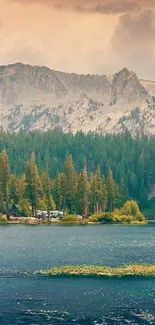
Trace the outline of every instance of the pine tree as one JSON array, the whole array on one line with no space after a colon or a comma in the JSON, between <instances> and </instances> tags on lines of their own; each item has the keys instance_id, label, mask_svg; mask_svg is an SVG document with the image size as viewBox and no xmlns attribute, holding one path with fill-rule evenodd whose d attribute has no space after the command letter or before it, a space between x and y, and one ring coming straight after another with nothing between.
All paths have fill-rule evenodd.
<instances>
[{"instance_id":1,"label":"pine tree","mask_svg":"<svg viewBox=\"0 0 155 325\"><path fill-rule=\"evenodd\" d=\"M25 194L26 192L26 197L29 201L31 205L32 213L33 218L35 216L36 218L36 212L37 202L41 196L42 194L41 183L37 167L35 161L35 156L34 151L31 155L30 161L27 163L25 171L26 183L26 187Z\"/></svg>"},{"instance_id":2,"label":"pine tree","mask_svg":"<svg viewBox=\"0 0 155 325\"><path fill-rule=\"evenodd\" d=\"M107 178L107 189L108 205L108 209L109 211L113 211L115 207L117 196L117 191L116 184L114 180L113 175L111 168L109 168L109 170Z\"/></svg>"},{"instance_id":3,"label":"pine tree","mask_svg":"<svg viewBox=\"0 0 155 325\"><path fill-rule=\"evenodd\" d=\"M49 171L50 163L49 165L50 159L49 155L49 151L46 147L45 151L43 163L44 168L48 173Z\"/></svg>"},{"instance_id":4,"label":"pine tree","mask_svg":"<svg viewBox=\"0 0 155 325\"><path fill-rule=\"evenodd\" d=\"M78 204L79 208L79 212L84 216L87 216L88 212L89 201L88 200L88 181L86 167L85 167L81 173L79 177L78 185L77 196Z\"/></svg>"},{"instance_id":5,"label":"pine tree","mask_svg":"<svg viewBox=\"0 0 155 325\"><path fill-rule=\"evenodd\" d=\"M60 197L62 200L62 209L65 213L67 207L66 204L66 193L67 183L67 179L65 173L61 173L60 176Z\"/></svg>"},{"instance_id":6,"label":"pine tree","mask_svg":"<svg viewBox=\"0 0 155 325\"><path fill-rule=\"evenodd\" d=\"M117 207L120 208L124 205L127 200L127 193L125 184L123 179L121 179L121 183L119 184L118 191Z\"/></svg>"},{"instance_id":7,"label":"pine tree","mask_svg":"<svg viewBox=\"0 0 155 325\"><path fill-rule=\"evenodd\" d=\"M0 155L0 187L1 199L4 201L6 214L6 215L9 220L9 204L10 186L10 171L9 167L8 156L6 150L3 150Z\"/></svg>"},{"instance_id":8,"label":"pine tree","mask_svg":"<svg viewBox=\"0 0 155 325\"><path fill-rule=\"evenodd\" d=\"M60 210L63 208L63 200L62 185L61 175L60 172L57 172L55 179L53 183L53 187L52 192L53 192L54 200L59 211Z\"/></svg>"},{"instance_id":9,"label":"pine tree","mask_svg":"<svg viewBox=\"0 0 155 325\"><path fill-rule=\"evenodd\" d=\"M115 182L117 183L117 189L119 193L119 197L114 205L120 207L120 201L125 198L120 198L123 194L121 179L123 179L126 187L126 193L127 199L135 199L145 211L149 217L154 216L154 210L152 201L148 199L152 194L152 190L154 185L155 173L155 141L154 137L142 136L132 138L128 131L123 134L113 135L102 135L90 133L86 135L79 131L74 137L72 134L64 134L59 130L53 131L49 130L43 134L39 131L26 134L22 131L17 134L9 134L1 130L0 135L0 150L6 147L9 158L10 169L12 174L14 175L11 179L10 197L9 202L19 202L15 184L16 182L16 175L20 176L23 174L25 162L29 159L31 148L36 152L36 164L40 173L46 168L51 178L55 176L58 170L65 172L61 174L61 184L58 191L59 195L59 201L54 192L54 185L52 191L57 205L64 209L68 207L69 210L76 211L78 206L78 201L76 197L76 190L73 196L68 192L72 187L71 181L72 177L68 176L66 182L66 172L64 169L65 165L64 160L71 151L74 155L74 163L78 171L82 171L86 160L89 173L94 172L95 165L100 163L101 169L101 176L108 173L108 165L113 170ZM100 207L99 199L94 199L97 204L92 202L90 194L90 212L104 210L104 207ZM4 213L6 209L3 192L0 191L0 212ZM17 184L20 182L17 177ZM71 201L73 206L71 208Z\"/></svg>"},{"instance_id":10,"label":"pine tree","mask_svg":"<svg viewBox=\"0 0 155 325\"><path fill-rule=\"evenodd\" d=\"M96 213L96 203L97 197L96 199L97 195L97 185L96 176L95 174L91 174L89 185L89 207L91 214L94 213Z\"/></svg>"},{"instance_id":11,"label":"pine tree","mask_svg":"<svg viewBox=\"0 0 155 325\"><path fill-rule=\"evenodd\" d=\"M52 187L52 183L49 177L49 173L44 171L41 176L41 179L43 192L45 199L47 209L48 217L48 221L50 218L50 210L55 210L56 205L55 204L55 203L51 194Z\"/></svg>"},{"instance_id":12,"label":"pine tree","mask_svg":"<svg viewBox=\"0 0 155 325\"><path fill-rule=\"evenodd\" d=\"M96 210L97 214L99 212L104 212L106 207L107 201L107 192L106 187L104 181L104 177L101 176L101 173L100 168L98 165L96 174L97 190L97 199Z\"/></svg>"},{"instance_id":13,"label":"pine tree","mask_svg":"<svg viewBox=\"0 0 155 325\"><path fill-rule=\"evenodd\" d=\"M16 192L18 199L19 200L23 200L24 198L26 186L26 181L25 174L21 175L21 176L17 178L16 187Z\"/></svg>"},{"instance_id":14,"label":"pine tree","mask_svg":"<svg viewBox=\"0 0 155 325\"><path fill-rule=\"evenodd\" d=\"M24 199L25 189L26 185L25 180L25 174L24 174L19 177L18 177L15 175L11 174L10 179L10 197L14 204L18 204L18 202L23 199Z\"/></svg>"},{"instance_id":15,"label":"pine tree","mask_svg":"<svg viewBox=\"0 0 155 325\"><path fill-rule=\"evenodd\" d=\"M65 170L64 172L66 177L65 192L66 198L65 200L66 206L69 210L70 213L74 213L75 211L75 202L76 198L75 198L77 186L77 179L75 171L73 164L73 160L71 155L67 157L65 164Z\"/></svg>"},{"instance_id":16,"label":"pine tree","mask_svg":"<svg viewBox=\"0 0 155 325\"><path fill-rule=\"evenodd\" d=\"M107 190L104 178L104 176L102 176L101 180L100 191L101 195L100 193L100 201L99 199L100 204L100 208L101 212L105 212L105 211L107 207Z\"/></svg>"},{"instance_id":17,"label":"pine tree","mask_svg":"<svg viewBox=\"0 0 155 325\"><path fill-rule=\"evenodd\" d=\"M23 214L28 217L31 216L31 213L29 201L25 198L26 182L25 174L21 175L20 177L16 177L16 195L18 204Z\"/></svg>"},{"instance_id":18,"label":"pine tree","mask_svg":"<svg viewBox=\"0 0 155 325\"><path fill-rule=\"evenodd\" d=\"M17 204L19 200L18 194L17 191L17 185L18 179L16 175L11 174L10 177L10 196L12 203Z\"/></svg>"},{"instance_id":19,"label":"pine tree","mask_svg":"<svg viewBox=\"0 0 155 325\"><path fill-rule=\"evenodd\" d=\"M91 212L98 213L104 212L106 207L107 201L107 194L106 187L104 182L104 178L101 175L100 167L98 166L97 170L95 174L91 176L90 187L90 200Z\"/></svg>"},{"instance_id":20,"label":"pine tree","mask_svg":"<svg viewBox=\"0 0 155 325\"><path fill-rule=\"evenodd\" d=\"M130 172L132 173L129 173L129 178L128 176L129 184L129 193L131 198L135 199L137 195L138 191L138 179L135 173L134 172Z\"/></svg>"}]
</instances>

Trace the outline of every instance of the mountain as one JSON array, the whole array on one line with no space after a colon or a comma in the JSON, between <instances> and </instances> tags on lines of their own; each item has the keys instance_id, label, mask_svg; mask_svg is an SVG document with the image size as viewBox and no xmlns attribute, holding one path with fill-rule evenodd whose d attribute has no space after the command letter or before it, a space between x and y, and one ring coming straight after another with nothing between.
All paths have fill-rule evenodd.
<instances>
[{"instance_id":1,"label":"mountain","mask_svg":"<svg viewBox=\"0 0 155 325\"><path fill-rule=\"evenodd\" d=\"M37 129L44 131L49 129L60 128L65 132L70 131L74 133L81 130L85 132L94 131L101 133L114 133L123 132L127 129L131 131L134 136L137 133L155 134L155 82L139 80L136 74L125 68L112 76L86 75L71 74L52 70L46 67L33 66L17 63L6 66L0 66L0 125L5 130L18 132L21 128L28 132Z\"/></svg>"}]
</instances>

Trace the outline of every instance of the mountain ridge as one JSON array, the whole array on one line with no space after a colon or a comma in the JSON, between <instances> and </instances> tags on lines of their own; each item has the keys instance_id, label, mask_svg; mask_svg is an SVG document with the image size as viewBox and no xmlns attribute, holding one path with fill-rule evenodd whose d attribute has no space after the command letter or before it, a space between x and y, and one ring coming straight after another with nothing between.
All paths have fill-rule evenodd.
<instances>
[{"instance_id":1,"label":"mountain ridge","mask_svg":"<svg viewBox=\"0 0 155 325\"><path fill-rule=\"evenodd\" d=\"M131 129L131 124L134 125L133 134L137 132L143 132L149 134L154 134L155 119L154 112L155 102L154 98L155 94L155 81L139 80L135 73L124 68L110 77L110 81L108 76L104 75L88 75L56 71L47 67L33 66L17 62L18 63L0 66L0 126L6 130L11 132L13 131L17 132L22 129L28 132L37 129L44 131L49 129L60 128L65 132L71 132L75 133L80 130L86 133L90 131L102 133L113 133L124 132L124 129ZM145 120L145 127L142 131L142 125L141 120ZM138 115L131 113L137 109ZM136 124L134 119L136 115Z\"/></svg>"}]
</instances>

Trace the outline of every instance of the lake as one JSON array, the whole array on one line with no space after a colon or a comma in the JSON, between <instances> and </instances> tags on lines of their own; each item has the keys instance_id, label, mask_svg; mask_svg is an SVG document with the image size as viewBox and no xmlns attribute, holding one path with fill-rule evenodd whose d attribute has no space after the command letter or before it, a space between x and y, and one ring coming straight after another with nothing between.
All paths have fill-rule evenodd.
<instances>
[{"instance_id":1,"label":"lake","mask_svg":"<svg viewBox=\"0 0 155 325\"><path fill-rule=\"evenodd\" d=\"M90 278L54 278L31 275L33 271L54 266L91 264L113 266L119 266L123 264L155 264L155 224L143 226L123 226L117 225L103 226L99 225L95 226L79 226L71 227L54 225L50 226L46 225L33 226L23 225L0 226L0 325L16 325L23 324L27 325L50 324L114 324L155 324L155 279L133 278L116 279ZM27 277L22 273L26 271L30 273Z\"/></svg>"}]
</instances>

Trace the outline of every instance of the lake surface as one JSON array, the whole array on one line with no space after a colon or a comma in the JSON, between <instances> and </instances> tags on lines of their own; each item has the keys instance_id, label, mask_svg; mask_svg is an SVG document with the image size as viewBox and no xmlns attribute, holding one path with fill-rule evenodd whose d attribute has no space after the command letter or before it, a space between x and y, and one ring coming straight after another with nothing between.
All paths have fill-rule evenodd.
<instances>
[{"instance_id":1,"label":"lake surface","mask_svg":"<svg viewBox=\"0 0 155 325\"><path fill-rule=\"evenodd\" d=\"M84 278L54 278L30 275L24 276L23 272L27 271L30 273L37 270L54 266L85 264L92 264L112 266L119 266L123 264L142 264L146 263L151 264L155 264L155 224L144 226L87 226L71 227L39 225L35 226L13 225L0 227L0 325L18 325L22 324L27 325L50 324L114 324L155 324L155 279L133 278L118 279Z\"/></svg>"}]
</instances>

